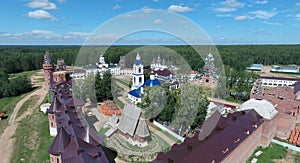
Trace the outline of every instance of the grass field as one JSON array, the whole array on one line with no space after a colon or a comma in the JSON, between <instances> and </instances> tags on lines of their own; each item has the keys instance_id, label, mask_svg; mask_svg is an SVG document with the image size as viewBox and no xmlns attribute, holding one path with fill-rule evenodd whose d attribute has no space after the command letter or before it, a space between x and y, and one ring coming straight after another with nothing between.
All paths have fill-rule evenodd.
<instances>
[{"instance_id":1,"label":"grass field","mask_svg":"<svg viewBox=\"0 0 300 163\"><path fill-rule=\"evenodd\" d=\"M129 86L130 80L123 79L117 78L113 78L113 80L115 80L121 83L129 88Z\"/></svg>"},{"instance_id":2,"label":"grass field","mask_svg":"<svg viewBox=\"0 0 300 163\"><path fill-rule=\"evenodd\" d=\"M254 157L257 158L258 159L257 163L274 163L273 159L281 159L285 158L287 154L287 150L286 148L276 144L272 143L266 148L260 147L259 147L255 150L253 154L247 161L247 163L250 163L251 161ZM257 157L254 155L257 151L262 151L263 153Z\"/></svg>"},{"instance_id":3,"label":"grass field","mask_svg":"<svg viewBox=\"0 0 300 163\"><path fill-rule=\"evenodd\" d=\"M50 158L47 149L52 143L55 137L51 137L49 133L48 117L37 109L35 109L32 114L33 115L28 116L21 121L16 132L14 136L16 139L15 146L11 162L14 163L21 162L44 163L50 162Z\"/></svg>"},{"instance_id":4,"label":"grass field","mask_svg":"<svg viewBox=\"0 0 300 163\"><path fill-rule=\"evenodd\" d=\"M33 70L31 71L27 71L13 74L9 74L10 79L11 78L15 78L21 76L28 76L29 77L36 73L40 71L41 70Z\"/></svg>"},{"instance_id":5,"label":"grass field","mask_svg":"<svg viewBox=\"0 0 300 163\"><path fill-rule=\"evenodd\" d=\"M18 117L21 115L30 108L34 106L37 102L39 98L40 97L36 95L31 97L30 98L30 99L25 102L20 109L17 114L17 118Z\"/></svg>"},{"instance_id":6,"label":"grass field","mask_svg":"<svg viewBox=\"0 0 300 163\"><path fill-rule=\"evenodd\" d=\"M8 124L10 114L14 111L13 110L18 102L19 101L24 97L32 92L32 91L36 91L34 90L31 91L31 92L27 93L17 96L13 97L9 97L1 98L0 101L0 111L2 112L6 112L6 114L4 115L8 116L8 118L0 121L0 135L1 135Z\"/></svg>"}]
</instances>

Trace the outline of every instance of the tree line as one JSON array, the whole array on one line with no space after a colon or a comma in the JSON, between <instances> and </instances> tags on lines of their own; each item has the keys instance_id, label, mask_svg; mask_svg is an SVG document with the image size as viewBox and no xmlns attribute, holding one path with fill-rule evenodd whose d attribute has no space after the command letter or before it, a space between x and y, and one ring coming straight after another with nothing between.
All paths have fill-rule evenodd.
<instances>
[{"instance_id":1,"label":"tree line","mask_svg":"<svg viewBox=\"0 0 300 163\"><path fill-rule=\"evenodd\" d=\"M0 72L0 98L5 97L15 96L19 95L23 93L30 92L28 91L32 90L32 86L30 81L28 77L23 75L17 77L12 79L9 79L9 75L3 71L1 69Z\"/></svg>"},{"instance_id":2,"label":"tree line","mask_svg":"<svg viewBox=\"0 0 300 163\"><path fill-rule=\"evenodd\" d=\"M300 57L299 53L300 49L300 45L217 45L216 47L221 57L224 64L237 70L243 70L252 63L260 63L266 65L278 64L281 65L300 65ZM64 59L67 65L74 65L78 54L80 52L81 46L0 46L0 68L7 73L15 73L24 71L42 69L43 57L45 51L50 51L53 62L60 58ZM125 55L142 46L110 46L105 52L100 50L96 47L91 46L92 47L81 48L86 49L86 54L83 59L87 60L88 63L95 63L101 53L103 53L107 63L118 63L120 56ZM164 46L167 48L172 49L167 53L177 53L185 59L192 69L198 71L204 66L203 57L209 53L209 46L195 46L201 54L201 58L193 46ZM213 55L217 51L212 51ZM174 58L175 62L178 58ZM84 50L82 50L83 54Z\"/></svg>"}]
</instances>

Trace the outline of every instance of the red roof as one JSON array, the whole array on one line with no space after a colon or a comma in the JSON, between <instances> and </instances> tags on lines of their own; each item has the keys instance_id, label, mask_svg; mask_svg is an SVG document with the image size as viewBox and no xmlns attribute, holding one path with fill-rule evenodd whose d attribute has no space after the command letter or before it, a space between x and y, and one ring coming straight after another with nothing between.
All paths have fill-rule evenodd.
<instances>
[{"instance_id":1,"label":"red roof","mask_svg":"<svg viewBox=\"0 0 300 163\"><path fill-rule=\"evenodd\" d=\"M250 110L246 112L237 112L230 114L225 118L221 116L209 136L205 140L201 141L196 137L191 138L187 138L182 144L178 145L173 145L171 151L164 153L159 154L154 162L166 162L170 161L177 162L185 162L183 163L191 162L195 162L195 160L201 160L201 162L209 162L207 163L216 162L220 162L244 141L251 134L263 123L263 118L254 110ZM256 126L252 125L255 123Z\"/></svg>"}]
</instances>

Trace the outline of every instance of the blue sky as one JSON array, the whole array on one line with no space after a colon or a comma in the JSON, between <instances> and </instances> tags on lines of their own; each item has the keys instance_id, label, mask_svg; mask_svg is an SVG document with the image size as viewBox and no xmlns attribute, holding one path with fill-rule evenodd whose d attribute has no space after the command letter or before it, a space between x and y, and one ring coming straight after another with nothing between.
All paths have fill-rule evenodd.
<instances>
[{"instance_id":1,"label":"blue sky","mask_svg":"<svg viewBox=\"0 0 300 163\"><path fill-rule=\"evenodd\" d=\"M2 0L0 7L0 17L2 21L0 28L0 44L5 45L65 45L80 45L100 26L117 16L123 13L123 18L131 18L135 17L127 13L137 10L142 10L145 14L148 10L155 9L170 11L177 13L200 26L203 30L212 40L216 44L300 44L300 1L264 0L253 0L249 1L237 0L197 0L184 1L174 0L135 0L87 0L89 1L69 0ZM144 32L144 34L134 34L126 38L136 39L129 43L136 44L159 44L159 40L164 40L164 44L181 44L172 37L165 34ZM155 19L139 19L140 23L147 23L148 20L155 25L160 26L165 24L166 17L155 15ZM125 28L123 24L117 24L112 30L102 34L111 39L118 38L117 30ZM185 24L186 32L192 35L194 31L189 29L187 24ZM167 26L174 28L178 27L178 22Z\"/></svg>"}]
</instances>

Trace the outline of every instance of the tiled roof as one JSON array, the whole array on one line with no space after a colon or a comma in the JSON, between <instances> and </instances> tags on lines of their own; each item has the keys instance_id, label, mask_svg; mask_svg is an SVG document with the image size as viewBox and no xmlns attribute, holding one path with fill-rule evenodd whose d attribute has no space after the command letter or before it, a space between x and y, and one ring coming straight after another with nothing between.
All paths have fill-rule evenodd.
<instances>
[{"instance_id":1,"label":"tiled roof","mask_svg":"<svg viewBox=\"0 0 300 163\"><path fill-rule=\"evenodd\" d=\"M48 150L50 154L58 156L60 155L62 159L62 162L108 162L115 158L107 158L105 153L102 149L103 147L103 137L99 135L96 131L90 128L81 110L76 106L83 106L84 102L77 98L74 98L69 90L70 84L66 83L58 85L52 88L53 94L53 99L50 108L48 112L55 115L56 125L58 133L54 141ZM111 151L106 149L106 152Z\"/></svg>"},{"instance_id":2,"label":"tiled roof","mask_svg":"<svg viewBox=\"0 0 300 163\"><path fill-rule=\"evenodd\" d=\"M168 69L166 69L160 70L160 69L155 72L155 73L160 76L170 76L171 74L174 75L175 73Z\"/></svg>"},{"instance_id":3,"label":"tiled roof","mask_svg":"<svg viewBox=\"0 0 300 163\"><path fill-rule=\"evenodd\" d=\"M159 154L154 162L181 162L185 163L190 162L195 162L195 160L201 160L202 163L220 162L226 157L256 130L263 122L262 117L257 114L255 110L250 110L248 111L236 112L232 114L228 114L227 118L221 117L219 118L211 133L205 140L201 141L196 137L191 138L187 138L182 144L178 145L173 145L170 152L165 153L159 153Z\"/></svg>"},{"instance_id":4,"label":"tiled roof","mask_svg":"<svg viewBox=\"0 0 300 163\"><path fill-rule=\"evenodd\" d=\"M58 133L54 140L54 141L50 147L49 146L48 152L53 155L59 156L62 151L67 147L68 144L69 146L70 140L70 136L66 131L64 128L60 128Z\"/></svg>"}]
</instances>

